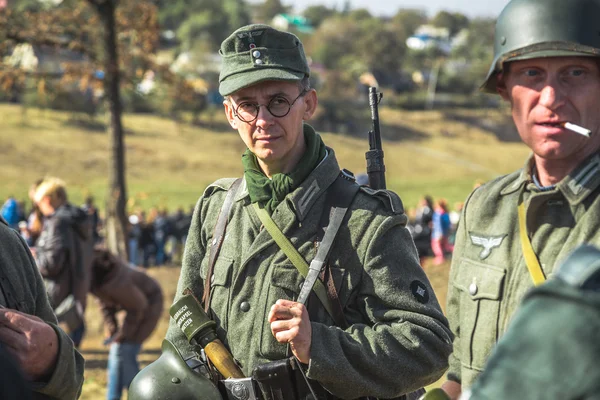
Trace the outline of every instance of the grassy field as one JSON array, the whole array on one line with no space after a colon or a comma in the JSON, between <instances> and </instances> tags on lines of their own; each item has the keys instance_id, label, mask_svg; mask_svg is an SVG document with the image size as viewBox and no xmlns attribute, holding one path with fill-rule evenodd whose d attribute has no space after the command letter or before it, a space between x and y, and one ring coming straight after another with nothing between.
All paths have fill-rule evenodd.
<instances>
[{"instance_id":1,"label":"grassy field","mask_svg":"<svg viewBox=\"0 0 600 400\"><path fill-rule=\"evenodd\" d=\"M462 110L415 112L399 111L382 108L380 114L383 135L388 187L400 194L407 208L413 207L423 194L447 198L451 204L464 200L477 181L485 181L521 167L529 150L519 142L501 141L497 136L505 136L513 129L505 111L492 110L476 111ZM244 147L236 132L223 128L224 116L219 113L211 118L211 126L219 125L220 129L194 126L150 115L128 115L124 117L127 172L126 177L131 208L168 207L170 211L179 206L187 208L194 203L207 185L220 177L240 176L242 172L240 157ZM108 176L108 140L100 118L83 123L70 113L33 109L24 109L16 105L0 105L0 118L3 122L0 132L0 175L3 183L0 187L0 200L11 194L25 200L28 186L38 178L48 175L59 176L67 182L70 199L77 204L88 194L95 195L99 207L103 208ZM366 133L362 137L323 133L324 142L335 149L340 165L356 173L365 171L364 154L368 147Z\"/></svg>"},{"instance_id":2,"label":"grassy field","mask_svg":"<svg viewBox=\"0 0 600 400\"><path fill-rule=\"evenodd\" d=\"M82 344L81 351L86 361L85 377L81 400L100 400L106 397L106 368L109 349L101 344L104 338L100 312L95 302L90 299L86 315L88 326L86 336ZM150 268L147 272L161 283L165 296L165 305L163 315L156 329L148 340L144 344L140 357L140 366L145 366L156 359L160 354L161 344L167 330L169 321L168 309L171 305L176 289L176 285L180 269L176 267L161 267L157 268ZM449 262L437 266L428 261L424 267L442 307L445 305L449 267Z\"/></svg>"}]
</instances>

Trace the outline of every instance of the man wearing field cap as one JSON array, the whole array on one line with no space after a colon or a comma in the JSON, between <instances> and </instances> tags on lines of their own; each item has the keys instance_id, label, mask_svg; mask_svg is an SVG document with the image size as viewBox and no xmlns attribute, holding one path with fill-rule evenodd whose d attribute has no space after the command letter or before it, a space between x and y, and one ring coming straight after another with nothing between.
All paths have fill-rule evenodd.
<instances>
[{"instance_id":1,"label":"man wearing field cap","mask_svg":"<svg viewBox=\"0 0 600 400\"><path fill-rule=\"evenodd\" d=\"M522 169L481 186L470 195L463 210L452 261L447 312L455 336L447 382L442 387L454 399L469 388L484 368L489 355L499 337L507 330L516 309L526 292L554 274L556 268L574 248L583 243L600 244L600 156L598 152L600 145L600 31L598 27L600 0L512 0L497 19L495 38L495 58L483 87L485 91L498 94L510 104L513 119L523 142L531 149L532 153ZM569 378L565 370L565 385Z\"/></svg>"},{"instance_id":2,"label":"man wearing field cap","mask_svg":"<svg viewBox=\"0 0 600 400\"><path fill-rule=\"evenodd\" d=\"M310 85L310 72L302 44L295 35L263 25L250 25L237 30L222 43L220 53L223 60L219 89L224 98L225 114L232 128L237 131L247 148L242 157L244 177L221 179L210 185L197 203L187 241L176 300L188 289L202 302L217 323L217 334L233 355L245 375L256 378L264 397L292 399L313 396L322 399L376 397L399 398L439 378L445 369L451 340L446 322L430 284L419 265L418 255L406 226L407 219L397 194L357 186L350 173L340 171L333 149L327 147L312 127L306 123L317 109L317 93ZM180 328L173 319L166 337L184 354L192 351ZM271 366L288 359L289 374L276 383L259 380ZM307 264L320 266L315 284L305 277ZM309 298L305 305L298 301L303 286ZM220 214L225 216L226 227L216 227ZM323 258L319 250L326 248L330 250ZM271 383L285 391L277 391Z\"/></svg>"}]
</instances>

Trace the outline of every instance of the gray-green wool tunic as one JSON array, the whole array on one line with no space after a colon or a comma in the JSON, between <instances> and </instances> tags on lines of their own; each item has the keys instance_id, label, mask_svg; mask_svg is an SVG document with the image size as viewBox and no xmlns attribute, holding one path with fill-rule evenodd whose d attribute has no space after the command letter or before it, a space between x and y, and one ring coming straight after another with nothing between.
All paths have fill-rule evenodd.
<instances>
[{"instance_id":1,"label":"gray-green wool tunic","mask_svg":"<svg viewBox=\"0 0 600 400\"><path fill-rule=\"evenodd\" d=\"M355 398L367 395L390 398L404 394L438 379L447 367L447 357L451 349L451 334L429 282L419 264L417 253L406 226L407 219L399 198L391 192L375 192L365 188L356 195L331 251L330 262L341 304L350 327L344 331L336 326L313 294L308 302L312 324L311 359L307 374L336 396L343 398ZM215 265L211 305L217 319L219 335L239 362L245 374L249 375L256 365L286 357L286 346L277 342L271 332L267 317L270 307L279 299L296 299L303 278L261 224L251 205L243 183L234 202L225 240ZM339 167L332 150L328 148L328 155L298 188L288 195L272 214L273 220L308 262L315 256L315 240L328 189L339 174ZM176 296L177 301L185 288L191 288L199 299L202 295L212 234L225 194L234 179L219 180L208 187L197 204L186 244L183 265ZM178 326L172 320L166 336L185 354L191 350Z\"/></svg>"},{"instance_id":2,"label":"gray-green wool tunic","mask_svg":"<svg viewBox=\"0 0 600 400\"><path fill-rule=\"evenodd\" d=\"M39 317L50 325L58 335L59 345L59 353L57 363L48 382L35 382L31 383L35 399L52 398L63 400L75 399L79 397L83 381L84 361L80 353L75 349L71 340L57 325L57 321L50 305L42 279L31 254L26 244L16 231L9 228L4 220L0 216L0 269L1 285L0 305Z\"/></svg>"},{"instance_id":3,"label":"gray-green wool tunic","mask_svg":"<svg viewBox=\"0 0 600 400\"><path fill-rule=\"evenodd\" d=\"M600 156L596 154L585 161L549 191L540 191L532 181L531 172L534 163L532 157L523 169L485 184L473 192L468 199L463 210L457 233L449 285L447 314L454 335L454 351L450 358L449 379L461 383L464 390L470 387L480 372L499 337L505 332L512 317L526 292L534 286L523 257L519 233L517 208L520 190L524 190L527 227L532 246L547 277L551 276L555 267L573 250L582 243L600 244Z\"/></svg>"}]
</instances>

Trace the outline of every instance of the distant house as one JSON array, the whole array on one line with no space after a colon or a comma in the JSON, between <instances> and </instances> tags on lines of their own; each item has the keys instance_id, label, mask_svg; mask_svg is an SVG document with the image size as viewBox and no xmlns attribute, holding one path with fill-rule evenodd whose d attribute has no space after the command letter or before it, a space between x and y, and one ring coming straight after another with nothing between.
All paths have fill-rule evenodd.
<instances>
[{"instance_id":1,"label":"distant house","mask_svg":"<svg viewBox=\"0 0 600 400\"><path fill-rule=\"evenodd\" d=\"M449 34L449 30L446 28L435 27L431 25L421 25L415 32L415 33L406 40L406 44L410 49L420 51L432 48L436 48L446 54L449 54L452 48L452 42Z\"/></svg>"},{"instance_id":2,"label":"distant house","mask_svg":"<svg viewBox=\"0 0 600 400\"><path fill-rule=\"evenodd\" d=\"M4 62L12 67L22 69L28 72L35 72L47 75L63 76L66 63L87 63L87 57L80 53L65 49L56 48L48 46L33 46L27 43L16 45L11 55L5 58Z\"/></svg>"},{"instance_id":3,"label":"distant house","mask_svg":"<svg viewBox=\"0 0 600 400\"><path fill-rule=\"evenodd\" d=\"M271 23L274 28L285 31L296 30L299 32L309 34L314 32L314 28L305 17L289 14L277 14L273 19Z\"/></svg>"}]
</instances>

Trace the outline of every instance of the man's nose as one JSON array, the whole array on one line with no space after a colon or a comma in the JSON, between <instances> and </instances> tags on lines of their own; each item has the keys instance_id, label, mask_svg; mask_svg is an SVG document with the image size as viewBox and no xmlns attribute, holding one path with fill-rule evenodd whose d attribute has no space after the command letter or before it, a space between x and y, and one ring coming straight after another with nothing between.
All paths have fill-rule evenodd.
<instances>
[{"instance_id":1,"label":"man's nose","mask_svg":"<svg viewBox=\"0 0 600 400\"><path fill-rule=\"evenodd\" d=\"M540 93L540 98L539 103L545 107L551 110L555 110L564 104L566 97L564 91L556 80L549 80L542 89Z\"/></svg>"},{"instance_id":2,"label":"man's nose","mask_svg":"<svg viewBox=\"0 0 600 400\"><path fill-rule=\"evenodd\" d=\"M263 127L269 126L273 124L273 121L275 117L269 112L266 106L262 105L261 105L258 110L257 118L256 122L258 126Z\"/></svg>"}]
</instances>

